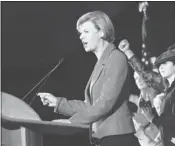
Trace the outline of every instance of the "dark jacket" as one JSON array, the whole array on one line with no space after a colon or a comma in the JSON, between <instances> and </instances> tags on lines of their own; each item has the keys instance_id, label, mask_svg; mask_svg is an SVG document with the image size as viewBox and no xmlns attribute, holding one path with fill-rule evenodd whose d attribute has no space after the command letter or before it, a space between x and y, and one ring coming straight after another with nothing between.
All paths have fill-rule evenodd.
<instances>
[{"instance_id":1,"label":"dark jacket","mask_svg":"<svg viewBox=\"0 0 175 146\"><path fill-rule=\"evenodd\" d=\"M172 144L171 139L173 137L175 137L175 81L174 81L170 88L166 91L166 95L163 105L162 109L164 107L163 112L160 117L156 117L153 119L153 123L157 125L157 126L161 126L163 127L162 131L164 143L165 146L172 146L175 144Z\"/></svg>"}]
</instances>

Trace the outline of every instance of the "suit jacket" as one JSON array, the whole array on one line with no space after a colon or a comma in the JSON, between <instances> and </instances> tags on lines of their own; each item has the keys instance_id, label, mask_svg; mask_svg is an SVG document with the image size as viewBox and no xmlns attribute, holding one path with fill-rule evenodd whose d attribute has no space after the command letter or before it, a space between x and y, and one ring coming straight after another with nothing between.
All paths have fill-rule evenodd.
<instances>
[{"instance_id":1,"label":"suit jacket","mask_svg":"<svg viewBox=\"0 0 175 146\"><path fill-rule=\"evenodd\" d=\"M159 117L155 117L153 120L153 123L158 126L162 126L163 133L163 137L164 145L167 146L173 146L172 142L171 141L172 137L175 137L175 81L174 81L171 86L171 87L167 89L166 93L166 97L165 97L162 105L163 111L163 112Z\"/></svg>"},{"instance_id":2,"label":"suit jacket","mask_svg":"<svg viewBox=\"0 0 175 146\"><path fill-rule=\"evenodd\" d=\"M70 121L74 123L85 124L93 124L92 127L96 127L92 129L93 137L100 138L110 135L118 135L123 134L130 133L134 132L134 128L132 120L132 116L127 105L127 101L129 97L129 80L128 67L127 60L124 54L115 48L114 44L109 44L96 64L89 80L85 89L85 101L73 100L67 100L66 98L62 98L58 101L57 112L67 115L71 116Z\"/></svg>"}]
</instances>

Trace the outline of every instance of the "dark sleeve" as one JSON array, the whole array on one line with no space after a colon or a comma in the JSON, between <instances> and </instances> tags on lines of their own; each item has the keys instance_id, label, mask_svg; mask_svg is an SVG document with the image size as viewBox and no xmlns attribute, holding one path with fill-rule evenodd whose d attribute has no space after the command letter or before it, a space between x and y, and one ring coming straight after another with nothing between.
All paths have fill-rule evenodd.
<instances>
[{"instance_id":1,"label":"dark sleeve","mask_svg":"<svg viewBox=\"0 0 175 146\"><path fill-rule=\"evenodd\" d=\"M160 74L152 71L150 70L146 70L146 69L142 62L134 55L131 59L128 60L130 61L128 61L130 65L133 69L135 71L142 77L148 86L153 88L159 91L160 92L161 92L165 89L164 88L163 80Z\"/></svg>"},{"instance_id":2,"label":"dark sleeve","mask_svg":"<svg viewBox=\"0 0 175 146\"><path fill-rule=\"evenodd\" d=\"M165 112L158 117L154 117L152 121L156 126L160 126L160 125L164 127L173 128L175 128L175 103L173 103L172 106L172 108L169 108L173 110L168 112L170 113Z\"/></svg>"}]
</instances>

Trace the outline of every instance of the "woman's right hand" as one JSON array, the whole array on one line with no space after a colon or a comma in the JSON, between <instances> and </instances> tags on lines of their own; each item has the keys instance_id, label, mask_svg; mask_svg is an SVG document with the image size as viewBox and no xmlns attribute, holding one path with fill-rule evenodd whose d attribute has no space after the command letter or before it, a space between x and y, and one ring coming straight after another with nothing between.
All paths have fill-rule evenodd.
<instances>
[{"instance_id":1,"label":"woman's right hand","mask_svg":"<svg viewBox=\"0 0 175 146\"><path fill-rule=\"evenodd\" d=\"M36 95L40 96L41 100L44 106L45 105L46 105L50 107L55 107L57 103L57 97L56 97L50 93L45 93L41 92L43 93L39 93Z\"/></svg>"},{"instance_id":2,"label":"woman's right hand","mask_svg":"<svg viewBox=\"0 0 175 146\"><path fill-rule=\"evenodd\" d=\"M121 51L125 53L127 50L130 50L130 46L129 42L125 39L123 40L119 43L118 47Z\"/></svg>"},{"instance_id":3,"label":"woman's right hand","mask_svg":"<svg viewBox=\"0 0 175 146\"><path fill-rule=\"evenodd\" d=\"M172 137L171 141L174 145L175 143L175 137Z\"/></svg>"}]
</instances>

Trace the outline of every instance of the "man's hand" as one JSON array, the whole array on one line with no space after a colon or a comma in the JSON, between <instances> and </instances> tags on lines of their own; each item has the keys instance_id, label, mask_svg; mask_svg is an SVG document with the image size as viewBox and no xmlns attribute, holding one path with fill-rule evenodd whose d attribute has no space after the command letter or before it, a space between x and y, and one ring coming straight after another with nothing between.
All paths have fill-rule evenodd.
<instances>
[{"instance_id":1,"label":"man's hand","mask_svg":"<svg viewBox=\"0 0 175 146\"><path fill-rule=\"evenodd\" d=\"M43 104L44 105L48 105L50 107L55 107L57 103L57 97L56 97L49 93L39 93L36 95L40 96L41 100Z\"/></svg>"},{"instance_id":2,"label":"man's hand","mask_svg":"<svg viewBox=\"0 0 175 146\"><path fill-rule=\"evenodd\" d=\"M163 98L165 97L165 93L160 93L162 94L158 94L153 100L153 104L156 109L157 112L160 116L162 112L161 110L161 106L163 103Z\"/></svg>"}]
</instances>

